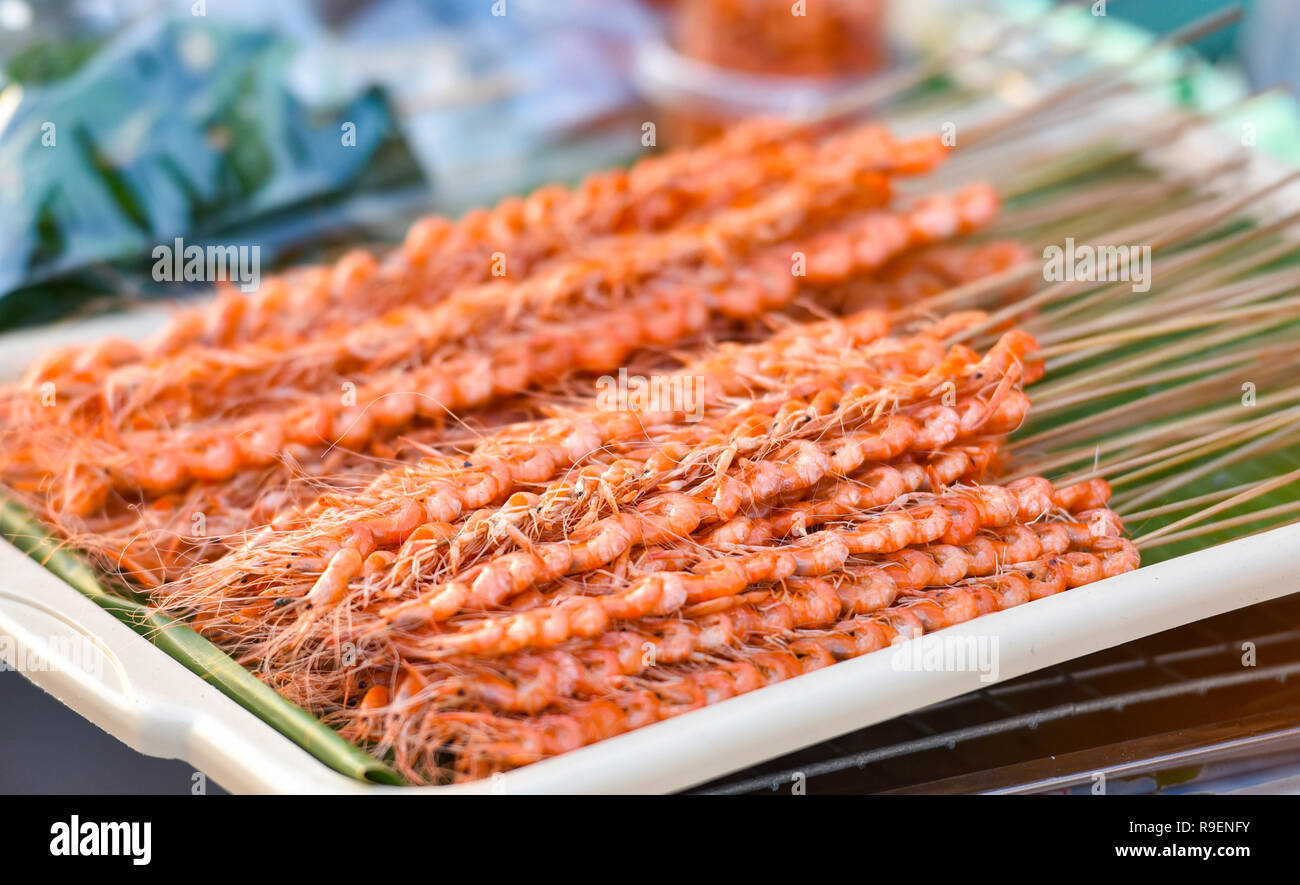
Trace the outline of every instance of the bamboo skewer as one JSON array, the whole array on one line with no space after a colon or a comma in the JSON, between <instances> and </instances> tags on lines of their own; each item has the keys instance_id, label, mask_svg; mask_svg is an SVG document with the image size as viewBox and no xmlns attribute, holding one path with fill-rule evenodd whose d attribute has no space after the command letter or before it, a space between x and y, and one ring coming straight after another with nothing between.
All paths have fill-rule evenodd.
<instances>
[{"instance_id":1,"label":"bamboo skewer","mask_svg":"<svg viewBox=\"0 0 1300 885\"><path fill-rule=\"evenodd\" d=\"M1109 463L1104 473L1116 485L1165 469L1190 457L1215 451L1222 447L1251 437L1300 418L1300 409L1293 407L1247 423L1233 423L1208 433L1196 433L1217 426L1209 415L1195 422L1176 421L1133 432L1122 442L1108 441L1065 453L1034 465L1037 470L1055 470L1091 457L1099 450L1103 452L1123 451L1126 445L1133 445L1138 453L1117 463ZM1166 448L1147 450L1142 444L1195 433L1194 438L1171 444ZM1125 475L1117 472L1131 469L1133 473ZM1103 475L1099 470L1088 475ZM1023 472L1016 476L1031 475Z\"/></svg>"},{"instance_id":2,"label":"bamboo skewer","mask_svg":"<svg viewBox=\"0 0 1300 885\"><path fill-rule=\"evenodd\" d=\"M1157 498L1173 490L1187 485L1191 480L1206 476L1223 467L1242 460L1255 453L1271 451L1281 444L1292 442L1297 433L1296 415L1289 415L1285 420L1282 427L1238 447L1210 461L1197 466L1174 478L1126 495L1116 495L1115 502L1116 507L1133 507ZM1115 485L1125 484L1135 476L1163 473L1170 463L1161 463L1159 471L1149 467L1116 480ZM1198 450L1197 454L1206 454L1224 447L1219 446ZM1243 437L1248 439L1263 428L1253 428L1253 432ZM1170 460L1175 463L1188 458L1184 456Z\"/></svg>"},{"instance_id":3,"label":"bamboo skewer","mask_svg":"<svg viewBox=\"0 0 1300 885\"><path fill-rule=\"evenodd\" d=\"M1251 486L1247 489L1207 508L1175 521L1142 536L1134 542L1140 546L1162 536L1170 534L1186 526L1193 525L1215 514L1228 510L1237 505L1251 500L1279 488L1283 487L1300 479L1300 469Z\"/></svg>"},{"instance_id":4,"label":"bamboo skewer","mask_svg":"<svg viewBox=\"0 0 1300 885\"><path fill-rule=\"evenodd\" d=\"M1038 400L1050 408L1052 399L1064 391L1090 386L1096 382L1119 377L1138 377L1136 371L1158 364L1165 364L1197 354L1209 353L1220 346L1236 342L1237 347L1243 347L1250 338L1278 328L1280 322L1274 318L1243 325L1229 324L1222 328L1183 337L1159 347L1114 359L1104 366L1089 366L1087 372L1077 372L1052 379L1052 375L1066 367L1060 359L1050 363L1048 379L1036 387ZM1284 341L1275 346L1284 348L1289 345Z\"/></svg>"},{"instance_id":5,"label":"bamboo skewer","mask_svg":"<svg viewBox=\"0 0 1300 885\"><path fill-rule=\"evenodd\" d=\"M1254 488L1257 484L1253 482L1239 484L1225 489L1176 501L1139 511L1126 511L1125 516L1130 524L1155 517L1183 511L1203 503L1212 503L1231 496L1248 489Z\"/></svg>"},{"instance_id":6,"label":"bamboo skewer","mask_svg":"<svg viewBox=\"0 0 1300 885\"><path fill-rule=\"evenodd\" d=\"M1133 542L1141 549L1151 549L1183 542L1227 529L1268 520L1272 521L1274 517L1290 516L1294 514L1300 514L1300 499L1289 503L1277 505L1247 514L1236 516L1205 525L1164 536L1155 541ZM1251 532L1237 537L1245 537L1258 532ZM1265 528L1275 527L1271 525Z\"/></svg>"}]
</instances>

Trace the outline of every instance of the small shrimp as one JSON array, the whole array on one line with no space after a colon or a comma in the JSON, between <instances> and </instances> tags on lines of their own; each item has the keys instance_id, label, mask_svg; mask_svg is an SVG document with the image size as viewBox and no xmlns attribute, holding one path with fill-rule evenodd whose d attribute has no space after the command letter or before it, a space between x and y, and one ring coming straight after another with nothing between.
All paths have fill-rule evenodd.
<instances>
[{"instance_id":1,"label":"small shrimp","mask_svg":"<svg viewBox=\"0 0 1300 885\"><path fill-rule=\"evenodd\" d=\"M1051 559L1035 561L1026 567L1022 568L1021 572L1027 581L1027 589L1030 599L1039 599L1065 591L1069 587L1067 571Z\"/></svg>"},{"instance_id":2,"label":"small shrimp","mask_svg":"<svg viewBox=\"0 0 1300 885\"><path fill-rule=\"evenodd\" d=\"M1022 372L1020 363L1014 363L1002 376L992 394L985 400L974 399L960 419L960 428L963 433L970 434L982 428L998 410L1007 397L1012 394L1014 388L1022 379Z\"/></svg>"},{"instance_id":3,"label":"small shrimp","mask_svg":"<svg viewBox=\"0 0 1300 885\"><path fill-rule=\"evenodd\" d=\"M851 552L856 552L844 539L831 532L820 532L802 539L793 546L796 565L796 574L804 576L828 574L841 567Z\"/></svg>"},{"instance_id":4,"label":"small shrimp","mask_svg":"<svg viewBox=\"0 0 1300 885\"><path fill-rule=\"evenodd\" d=\"M950 495L941 499L940 503L948 512L950 519L950 526L941 539L947 544L960 545L968 543L976 536L981 524L980 511L977 505L968 498L957 495Z\"/></svg>"},{"instance_id":5,"label":"small shrimp","mask_svg":"<svg viewBox=\"0 0 1300 885\"><path fill-rule=\"evenodd\" d=\"M1073 588L1098 581L1106 577L1103 560L1094 554L1080 551L1062 553L1059 558L1065 573L1067 587Z\"/></svg>"},{"instance_id":6,"label":"small shrimp","mask_svg":"<svg viewBox=\"0 0 1300 885\"><path fill-rule=\"evenodd\" d=\"M1111 487L1107 481L1098 477L1059 489L1055 494L1056 502L1063 508L1072 512L1091 510L1105 507L1111 495Z\"/></svg>"},{"instance_id":7,"label":"small shrimp","mask_svg":"<svg viewBox=\"0 0 1300 885\"><path fill-rule=\"evenodd\" d=\"M700 502L687 495L676 493L667 493L638 508L640 541L645 547L667 543L689 536L699 525L703 516Z\"/></svg>"},{"instance_id":8,"label":"small shrimp","mask_svg":"<svg viewBox=\"0 0 1300 885\"><path fill-rule=\"evenodd\" d=\"M553 580L569 570L573 561L569 546L565 543L540 545L533 551L515 551L493 559L486 563L473 582L473 594L470 603L476 607L497 607L511 597L537 584Z\"/></svg>"},{"instance_id":9,"label":"small shrimp","mask_svg":"<svg viewBox=\"0 0 1300 885\"><path fill-rule=\"evenodd\" d=\"M1011 563L1027 562L1039 556L1042 552L1043 547L1038 535L1031 529L1023 525L1013 525L1007 527L1001 532L1002 550L1002 558L1004 562Z\"/></svg>"},{"instance_id":10,"label":"small shrimp","mask_svg":"<svg viewBox=\"0 0 1300 885\"><path fill-rule=\"evenodd\" d=\"M782 599L792 607L794 624L802 626L832 623L841 614L841 601L835 587L827 581L813 578L799 578L788 581L791 592Z\"/></svg>"},{"instance_id":11,"label":"small shrimp","mask_svg":"<svg viewBox=\"0 0 1300 885\"><path fill-rule=\"evenodd\" d=\"M601 521L589 531L588 535L573 541L572 558L570 570L574 572L586 572L612 561L629 548L640 532L640 525L633 514L617 514Z\"/></svg>"},{"instance_id":12,"label":"small shrimp","mask_svg":"<svg viewBox=\"0 0 1300 885\"><path fill-rule=\"evenodd\" d=\"M184 473L184 468L181 458L177 453L159 449L152 449L133 458L130 467L124 471L129 477L132 484L151 493L161 493L176 487Z\"/></svg>"},{"instance_id":13,"label":"small shrimp","mask_svg":"<svg viewBox=\"0 0 1300 885\"><path fill-rule=\"evenodd\" d=\"M1000 609L1012 608L1030 601L1032 597L1029 579L1022 574L1015 572L1008 572L989 578L988 585L998 598Z\"/></svg>"},{"instance_id":14,"label":"small shrimp","mask_svg":"<svg viewBox=\"0 0 1300 885\"><path fill-rule=\"evenodd\" d=\"M363 569L364 561L362 554L355 547L341 547L331 558L327 567L314 584L306 597L308 605L315 608L337 604L343 597L351 580L360 575Z\"/></svg>"},{"instance_id":15,"label":"small shrimp","mask_svg":"<svg viewBox=\"0 0 1300 885\"><path fill-rule=\"evenodd\" d=\"M626 590L613 595L600 597L600 602L611 619L629 620L648 615L669 615L682 608L689 601L705 601L693 599L688 588L687 576L673 572L658 572L637 580Z\"/></svg>"},{"instance_id":16,"label":"small shrimp","mask_svg":"<svg viewBox=\"0 0 1300 885\"><path fill-rule=\"evenodd\" d=\"M384 505L381 511L347 523L349 528L363 529L376 546L388 548L400 545L420 526L430 521L424 507L414 498L392 500Z\"/></svg>"},{"instance_id":17,"label":"small shrimp","mask_svg":"<svg viewBox=\"0 0 1300 885\"><path fill-rule=\"evenodd\" d=\"M729 546L745 544L756 524L755 520L748 517L735 517L709 531L702 540L703 545L712 548L725 548Z\"/></svg>"},{"instance_id":18,"label":"small shrimp","mask_svg":"<svg viewBox=\"0 0 1300 885\"><path fill-rule=\"evenodd\" d=\"M1103 550L1103 567L1107 577L1111 577L1137 569L1140 564L1140 555L1136 547L1124 538L1096 542L1096 549Z\"/></svg>"},{"instance_id":19,"label":"small shrimp","mask_svg":"<svg viewBox=\"0 0 1300 885\"><path fill-rule=\"evenodd\" d=\"M842 610L848 615L860 615L884 609L895 601L899 594L899 585L882 569L871 568L854 570L836 584L836 591L841 603Z\"/></svg>"},{"instance_id":20,"label":"small shrimp","mask_svg":"<svg viewBox=\"0 0 1300 885\"><path fill-rule=\"evenodd\" d=\"M1055 505L1055 493L1051 483L1041 477L1027 477L1007 484L1005 488L1016 496L1018 504L1018 516L1020 520L1027 522L1031 521L1050 511Z\"/></svg>"}]
</instances>

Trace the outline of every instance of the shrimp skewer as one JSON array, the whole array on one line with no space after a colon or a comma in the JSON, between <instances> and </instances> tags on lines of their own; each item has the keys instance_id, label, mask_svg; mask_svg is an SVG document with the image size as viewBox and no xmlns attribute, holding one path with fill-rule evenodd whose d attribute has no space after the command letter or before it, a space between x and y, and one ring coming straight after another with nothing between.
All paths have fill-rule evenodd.
<instances>
[{"instance_id":1,"label":"shrimp skewer","mask_svg":"<svg viewBox=\"0 0 1300 885\"><path fill-rule=\"evenodd\" d=\"M630 679L612 696L574 703L563 711L522 720L486 711L469 715L479 727L459 743L457 765L461 777L474 777L527 764L645 725L826 666L833 662L883 649L894 643L986 613L1001 610L1065 590L1094 575L1108 577L1136 567L1136 552L1127 541L1113 540L1111 548L1097 553L1077 552L1070 565L1048 557L992 577L937 590L931 598L907 601L873 613L839 622L832 630L797 629L781 651L764 646L743 648L735 657L717 659L710 668L667 666L652 679ZM457 711L429 711L415 718L425 722L455 721ZM437 779L444 774L440 769L408 768L406 774L419 779ZM396 707L391 714L403 719L414 714Z\"/></svg>"},{"instance_id":2,"label":"shrimp skewer","mask_svg":"<svg viewBox=\"0 0 1300 885\"><path fill-rule=\"evenodd\" d=\"M962 428L978 429L992 414L983 406L964 412L976 415L974 424L947 407L938 407L930 423L942 436L917 431L916 425L896 415L886 423L897 440L879 449L872 435L854 437L851 445L832 439L822 442L829 455L808 444L803 458L785 458L778 448L770 461L753 462L759 466L787 461L776 474L760 472L742 482L731 480L714 493L707 483L698 489L699 501L671 492L648 501L640 516L618 511L592 525L571 540L527 547L452 577L387 612L385 618L442 620L465 608L495 607L527 588L603 566L637 543L652 546L669 538L689 535L706 519L728 518L741 508L812 485L833 469L843 476L870 459L887 460L911 446L941 448ZM361 533L360 541L334 537L324 518L315 518L311 537L297 541L297 550L339 558L340 569L322 569L321 586L304 594L310 603L287 639L294 647L306 641L323 614L322 604L334 606L347 597L332 586L340 573L358 576L357 562L375 550L372 534ZM482 500L467 500L465 484L442 483L402 511L409 514L405 532L390 536L399 544L423 522L452 524L464 510L501 496L508 489L510 470L501 464L499 481L483 487ZM549 615L544 626L541 613L522 615L516 623L525 634L546 626L552 636L565 637L570 629L581 629L584 636L601 629L608 617L632 617L575 599ZM992 369L1019 370L1018 352L1032 345L1032 339L1008 335L967 372L981 379ZM946 370L937 368L931 377L867 392L879 402L896 402L903 396L923 395ZM845 420L877 411L862 404L861 397L838 396L820 400L819 413ZM789 402L775 413L774 422L795 432L817 432L820 428L804 408L788 409ZM258 540L249 546L258 565L244 569L250 582L266 587L268 549ZM677 515L657 533L645 531L648 516L659 505ZM195 593L186 588L163 597L169 607L193 605ZM205 587L210 569L199 568L189 584ZM303 595L303 590L286 588L277 595L287 599ZM367 576L367 585L382 580L382 568ZM357 516L342 525L356 537ZM390 579L385 596L401 592ZM213 566L228 571L233 563L226 561ZM958 350L959 365L969 360ZM363 589L361 598L370 599L373 593ZM268 552L282 557L279 545ZM1005 394L1005 378L996 386ZM1012 423L1018 425L1023 407ZM200 589L200 598L212 596Z\"/></svg>"},{"instance_id":3,"label":"shrimp skewer","mask_svg":"<svg viewBox=\"0 0 1300 885\"><path fill-rule=\"evenodd\" d=\"M332 268L309 268L269 281L255 296L227 290L216 305L183 312L144 349L119 340L110 348L71 348L48 358L32 371L34 379L66 381L75 372L98 371L199 346L228 347L273 336L279 345L297 344L325 323L354 322L358 316L377 315L400 304L437 302L456 287L488 278L492 251L509 252L514 272L526 274L545 259L601 236L663 230L691 219L703 219L741 199L759 196L825 157L860 156L862 168L886 174L919 174L932 168L945 153L933 138L899 143L880 127L866 127L815 145L808 130L782 121L754 121L698 150L644 160L631 169L598 173L574 190L547 185L525 199L509 198L492 210L468 212L458 223L438 216L421 219L412 226L404 243L380 264L365 252L351 252Z\"/></svg>"},{"instance_id":4,"label":"shrimp skewer","mask_svg":"<svg viewBox=\"0 0 1300 885\"><path fill-rule=\"evenodd\" d=\"M922 489L928 484L937 490L954 481L978 479L996 447L996 442L989 441L932 457L927 464L904 464L897 468L883 464L837 486L852 496L838 495L842 505L866 509L884 505L909 492ZM391 598L399 593L402 585L429 571L454 529L445 524L439 530L428 524L415 530L396 555L388 554L376 562L377 552L366 559L367 566L374 566L365 576L358 603L364 606L377 599ZM300 577L304 559L285 558L280 565L274 560L262 562L259 568L244 566L250 582L263 595L267 592L260 576L276 576L282 601L305 591ZM173 598L173 607L180 609L199 608L207 611L218 605L222 610L246 613L257 597L236 602L230 592L221 593L219 602L214 601L212 584L206 583L200 600ZM516 508L518 515L532 517L535 496L517 495L506 506ZM698 541L705 547L729 548L736 542L720 543L708 533ZM205 617L204 630L210 633L223 628L218 619ZM296 584L283 580L288 576L281 570L293 566ZM458 540L473 523L473 519L454 537ZM814 518L805 521L805 527L817 524L820 520ZM850 516L848 512L832 514L824 511L823 515ZM317 620L318 612L312 610L311 623ZM867 498L863 490L870 490L873 497ZM733 520L729 526L745 520Z\"/></svg>"},{"instance_id":5,"label":"shrimp skewer","mask_svg":"<svg viewBox=\"0 0 1300 885\"><path fill-rule=\"evenodd\" d=\"M934 496L912 506L869 515L845 528L823 528L789 544L703 560L692 571L655 571L622 585L607 581L586 581L551 605L475 621L454 632L423 636L417 648L408 648L407 655L441 659L452 655L499 656L526 648L549 648L573 638L588 638L610 630L612 622L675 614L686 606L739 594L752 585L780 581L793 576L823 576L840 570L851 555L894 553L912 546L940 541L966 544L979 529L1037 520L1059 507L1058 500L1082 497L1074 489L1060 497L1044 479L1033 477L1003 486L977 486ZM454 593L458 604L473 596L473 585L457 584L440 588L423 606L441 613L453 605L446 598ZM413 611L407 607L397 614L408 617Z\"/></svg>"},{"instance_id":6,"label":"shrimp skewer","mask_svg":"<svg viewBox=\"0 0 1300 885\"><path fill-rule=\"evenodd\" d=\"M869 460L886 462L912 448L943 447L954 437L933 440L923 429L933 424L947 429L959 426L949 409L941 408L936 418L920 429L913 423L900 420L893 422L898 431L885 448L871 448L859 438L849 450L843 438L779 450L773 459L755 462L756 469L737 479L708 500L709 486L702 487L699 499L674 492L661 494L640 505L643 513L667 506L675 518L658 530L645 531L646 517L633 512L620 512L599 520L568 540L535 545L530 549L500 556L478 569L471 580L460 576L392 609L389 616L403 618L414 615L439 621L463 607L492 608L532 586L604 566L636 543L651 546L691 535L705 521L729 520L740 510L790 492L805 489L829 475L849 475ZM743 520L746 541L758 544L774 531L777 521L762 525L749 517ZM859 487L851 486L836 500L827 504L833 510L853 503L866 505L873 493L869 488L854 496ZM775 471L760 472L756 466L774 465ZM734 523L723 530L737 533Z\"/></svg>"},{"instance_id":7,"label":"shrimp skewer","mask_svg":"<svg viewBox=\"0 0 1300 885\"><path fill-rule=\"evenodd\" d=\"M436 417L482 406L505 393L527 388L572 368L574 353L581 368L610 368L643 343L676 340L707 325L711 310L752 315L790 299L795 289L786 258L773 258L786 266L763 275L776 289L765 292L763 286L743 287L744 306L738 307L726 299L714 300L690 287L673 288L648 296L650 301L623 307L623 318L597 317L590 332L570 329L571 318L561 316L562 329L543 325L522 343L508 342L493 354L466 355L411 371L392 372L356 387L354 406L335 391L306 397L278 420L275 437L259 445L268 417L257 413L214 428L199 426L186 430L190 449L200 457L171 456L161 465L158 454L174 431L130 430L98 460L111 462L114 486L121 490L144 489L160 493L197 478L220 479L248 465L265 465L283 443L316 444L326 441L352 447L404 425L417 414ZM409 360L422 329L439 340L454 336L455 317L438 315L411 321L401 327L402 345L395 353ZM241 397L228 368L220 374L227 395L246 401L267 385L262 378ZM475 302L492 300L466 294L472 312L497 320L502 309L509 315L516 309L495 304L490 315ZM373 346L351 338L343 343L339 353L352 354ZM154 389L146 399L153 409L170 397L165 390ZM646 334L637 318L669 326ZM923 205L912 211L917 218L928 218L932 211ZM454 299L439 306L443 313L460 309ZM312 363L311 355L294 352L293 359ZM624 330L620 340L597 331ZM234 440L248 440L251 445L236 446ZM460 331L463 338L474 331L468 327Z\"/></svg>"},{"instance_id":8,"label":"shrimp skewer","mask_svg":"<svg viewBox=\"0 0 1300 885\"><path fill-rule=\"evenodd\" d=\"M568 649L513 655L502 660L498 668L455 673L440 684L439 693L447 697L476 699L502 711L534 714L571 696L601 696L618 690L620 677L637 675L649 667L685 662L700 653L715 653L741 645L755 635L788 635L801 628L828 626L840 619L882 610L901 598L932 598L931 587L944 588L967 578L993 575L1001 567L1069 553L1072 543L1085 549L1094 541L1087 523L1042 522L1032 526L1013 525L986 536L978 536L965 546L932 545L885 556L868 565L854 565L827 579L793 578L774 588L749 592L727 600L726 608L708 604L683 611L683 620L645 621L637 628L609 632ZM1085 571L1094 560L1083 556L1076 567ZM516 673L526 678L517 688L512 680Z\"/></svg>"},{"instance_id":9,"label":"shrimp skewer","mask_svg":"<svg viewBox=\"0 0 1300 885\"><path fill-rule=\"evenodd\" d=\"M671 420L672 415L654 416L593 411L566 422L529 429L527 436L532 439L560 438L564 442L539 448L536 442L524 442L525 451L532 450L532 454L509 455L510 434L495 443L506 447L503 458L491 456L491 447L479 447L487 456L476 454L469 468L450 458L418 468L404 468L377 479L369 491L350 497L350 507L355 515L333 517L328 508L312 514L313 535L328 541L332 525L344 525L364 516L366 506L384 506L387 488L400 489L403 497L417 497L429 521L452 522L463 513L505 496L520 482L536 481L552 474L560 464L572 461L620 436L636 436L645 432L644 422ZM941 364L921 378L862 392L820 406L829 420L833 416L839 423L878 409L878 405L923 396L944 377L949 368ZM820 431L822 425L808 422L807 411L796 408L758 425L741 426L754 440L765 443L774 439L770 428L797 416L799 426L793 429L803 433ZM483 482L467 485L463 479L466 469L482 474ZM697 463L708 463L709 459L697 445ZM724 394L729 383L723 376L719 385ZM859 447L857 455L864 459L869 452ZM712 447L720 451L731 444ZM744 384L754 377L747 372ZM743 439L739 450L747 450ZM541 470L532 472L535 463Z\"/></svg>"},{"instance_id":10,"label":"shrimp skewer","mask_svg":"<svg viewBox=\"0 0 1300 885\"><path fill-rule=\"evenodd\" d=\"M725 484L709 501L703 499L711 490L706 484L698 501L674 492L650 500L648 507L667 506L676 514L676 521L658 531L647 534L642 527L646 517L618 512L588 527L580 537L502 556L478 570L471 580L456 578L393 610L394 617L416 613L436 620L449 616L462 607L494 607L530 586L600 567L623 553L634 541L653 546L669 537L683 537L695 531L703 520L727 519L742 508L814 484L832 471L842 476L851 473L868 460L889 460L912 446L940 448L950 442L963 423L953 411L941 406L928 425L943 429L944 436L936 439L904 418L891 419L896 440L882 449L875 446L875 437L857 438L848 446L844 439L824 441L820 447L807 443L789 455L779 449L771 461L763 460L755 465L780 465L775 472L750 471L752 475Z\"/></svg>"},{"instance_id":11,"label":"shrimp skewer","mask_svg":"<svg viewBox=\"0 0 1300 885\"><path fill-rule=\"evenodd\" d=\"M675 264L700 259L706 248L745 253L754 245L783 239L810 219L847 200L848 208L881 205L888 197L887 179L877 171L868 176L873 187L861 186L845 191L841 185L826 186L825 172L814 166L802 172L800 178L754 205L728 210L701 228L655 234L648 242L614 240L611 244L516 284L500 280L454 293L446 302L384 316L313 345L305 341L286 351L282 343L241 353L232 361L227 349L183 353L185 360L216 360L206 370L184 376L174 371L151 371L151 364L133 363L123 379L109 374L108 389L130 388L151 377L168 386L150 388L149 403L169 400L175 392L174 379L188 377L191 385L220 368L223 385L237 395L256 392L268 377L280 376L288 363L317 373L329 367L349 376L357 376L369 355L389 354L402 360L417 349L422 360L434 356L428 347L450 340L463 340L505 317L550 315L559 300L577 298L590 303L593 281L603 283L614 292ZM843 237L875 242L886 236L893 247L858 249L862 260L849 262L843 273L875 266L909 241L925 242L936 233L933 219L948 213L945 230L979 226L996 208L986 189L965 191L962 198L938 203L930 197L903 215L866 216L835 235L837 244ZM360 255L349 255L334 272L348 279L374 274L374 260L367 265ZM757 266L773 265L790 280L788 244ZM202 406L209 395L199 390L187 405L191 411ZM859 159L864 169L873 168L874 149ZM228 292L218 306L238 302L239 295ZM232 387L250 372L254 373L252 385ZM816 256L825 249L816 243L802 248ZM38 385L51 379L36 373L27 383ZM64 387L75 389L69 378Z\"/></svg>"}]
</instances>

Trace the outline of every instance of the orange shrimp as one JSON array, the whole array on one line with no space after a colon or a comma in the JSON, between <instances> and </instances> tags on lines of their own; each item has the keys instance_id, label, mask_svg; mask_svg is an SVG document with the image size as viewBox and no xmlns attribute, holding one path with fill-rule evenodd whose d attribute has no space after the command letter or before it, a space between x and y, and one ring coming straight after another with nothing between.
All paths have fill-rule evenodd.
<instances>
[{"instance_id":1,"label":"orange shrimp","mask_svg":"<svg viewBox=\"0 0 1300 885\"><path fill-rule=\"evenodd\" d=\"M315 608L322 606L336 604L343 596L350 581L361 574L365 560L360 551L353 547L343 547L336 552L320 577L313 585L306 598L308 606Z\"/></svg>"}]
</instances>

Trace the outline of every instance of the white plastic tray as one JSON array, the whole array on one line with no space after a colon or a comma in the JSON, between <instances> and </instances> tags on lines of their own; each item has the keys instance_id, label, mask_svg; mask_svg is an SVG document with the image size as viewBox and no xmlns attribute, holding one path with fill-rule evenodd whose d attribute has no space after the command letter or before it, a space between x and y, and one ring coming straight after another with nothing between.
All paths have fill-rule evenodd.
<instances>
[{"instance_id":1,"label":"white plastic tray","mask_svg":"<svg viewBox=\"0 0 1300 885\"><path fill-rule=\"evenodd\" d=\"M855 659L476 784L452 787L386 787L365 785L331 770L9 544L0 542L0 636L6 662L25 661L25 675L68 706L142 753L184 759L228 790L240 792L664 792L686 788L787 752L986 686L990 680L976 670L899 670L896 655L926 638ZM1300 590L1300 525L1292 525L1170 561L969 622L934 635L996 644L997 680L1001 681L1163 630Z\"/></svg>"}]
</instances>

